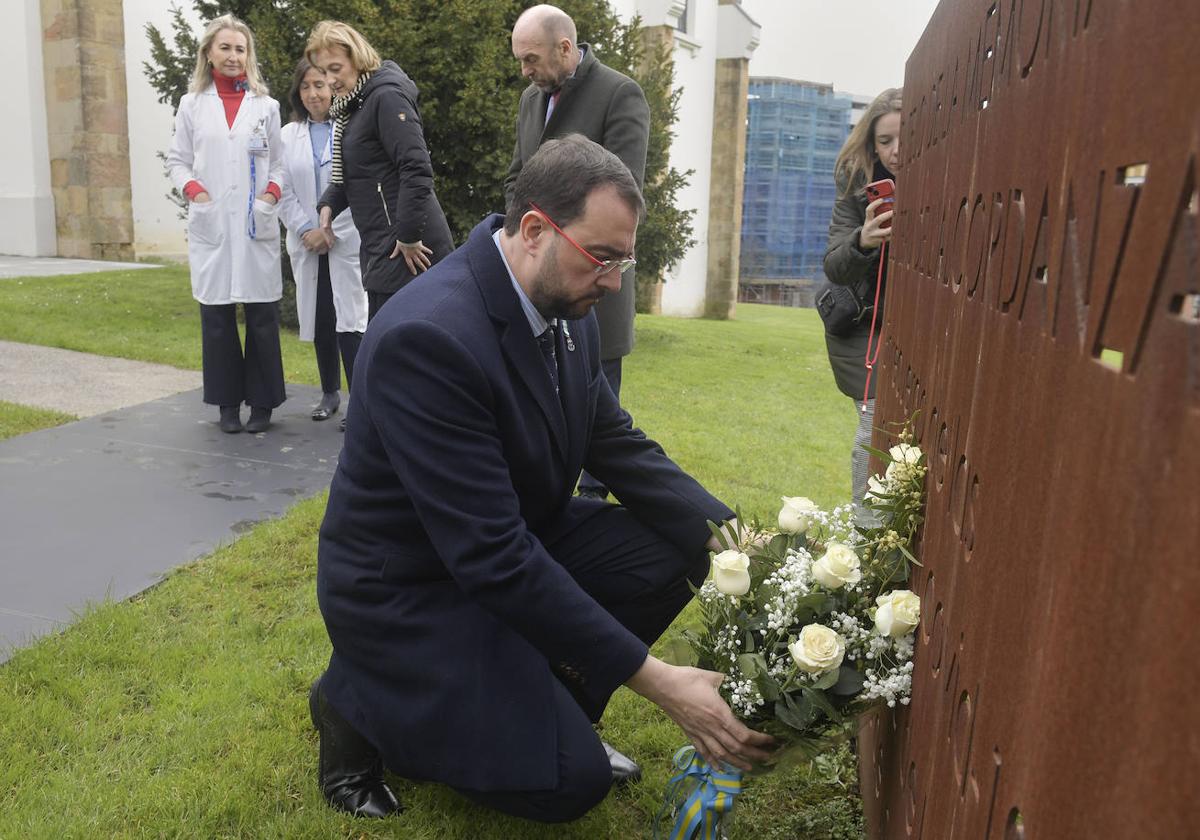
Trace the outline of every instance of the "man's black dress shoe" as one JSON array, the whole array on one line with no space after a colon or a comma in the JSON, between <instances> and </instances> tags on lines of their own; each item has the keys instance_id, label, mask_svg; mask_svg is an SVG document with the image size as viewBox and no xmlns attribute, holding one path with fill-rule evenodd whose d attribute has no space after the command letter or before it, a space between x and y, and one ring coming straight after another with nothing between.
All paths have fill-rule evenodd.
<instances>
[{"instance_id":1,"label":"man's black dress shoe","mask_svg":"<svg viewBox=\"0 0 1200 840\"><path fill-rule=\"evenodd\" d=\"M318 406L314 408L311 414L311 419L315 421L322 421L328 419L332 416L337 413L340 405L340 395L336 392L325 392Z\"/></svg>"},{"instance_id":2,"label":"man's black dress shoe","mask_svg":"<svg viewBox=\"0 0 1200 840\"><path fill-rule=\"evenodd\" d=\"M272 408L261 408L252 406L250 416L245 426L246 431L253 433L265 432L269 428L272 412Z\"/></svg>"},{"instance_id":3,"label":"man's black dress shoe","mask_svg":"<svg viewBox=\"0 0 1200 840\"><path fill-rule=\"evenodd\" d=\"M621 785L641 781L642 771L639 765L631 759L618 751L607 742L601 741L602 745L608 757L612 771L612 781L614 785Z\"/></svg>"},{"instance_id":4,"label":"man's black dress shoe","mask_svg":"<svg viewBox=\"0 0 1200 840\"><path fill-rule=\"evenodd\" d=\"M309 703L312 720L319 734L319 785L324 797L331 807L361 817L383 818L400 811L402 806L383 778L383 763L377 750L343 718L328 702L320 686L321 679L317 678L310 690Z\"/></svg>"},{"instance_id":5,"label":"man's black dress shoe","mask_svg":"<svg viewBox=\"0 0 1200 840\"><path fill-rule=\"evenodd\" d=\"M220 407L220 414L219 427L222 432L229 433L238 433L243 431L243 425L240 418L240 405L224 405Z\"/></svg>"}]
</instances>

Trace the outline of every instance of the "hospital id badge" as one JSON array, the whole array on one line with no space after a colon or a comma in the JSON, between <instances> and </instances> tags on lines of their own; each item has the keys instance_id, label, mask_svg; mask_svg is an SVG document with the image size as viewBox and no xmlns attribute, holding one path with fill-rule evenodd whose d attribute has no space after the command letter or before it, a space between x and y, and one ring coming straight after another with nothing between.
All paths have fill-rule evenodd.
<instances>
[{"instance_id":1,"label":"hospital id badge","mask_svg":"<svg viewBox=\"0 0 1200 840\"><path fill-rule=\"evenodd\" d=\"M269 144L261 123L254 130L249 137L248 148L250 154L259 156L263 156L269 154Z\"/></svg>"}]
</instances>

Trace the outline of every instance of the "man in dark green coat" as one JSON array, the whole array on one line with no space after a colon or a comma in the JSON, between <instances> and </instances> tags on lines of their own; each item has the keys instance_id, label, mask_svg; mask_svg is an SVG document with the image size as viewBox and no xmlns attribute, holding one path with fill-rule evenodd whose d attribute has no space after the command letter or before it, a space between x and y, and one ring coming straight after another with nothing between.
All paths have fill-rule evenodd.
<instances>
[{"instance_id":1,"label":"man in dark green coat","mask_svg":"<svg viewBox=\"0 0 1200 840\"><path fill-rule=\"evenodd\" d=\"M518 18L512 33L513 53L520 63L522 75L531 82L520 98L514 156L505 184L506 202L525 163L545 141L577 132L614 153L631 171L640 189L643 185L649 130L649 109L643 92L635 80L602 64L587 44L578 44L574 21L556 6L542 5L529 8ZM614 393L619 397L622 359L632 351L635 302L633 268L623 272L620 292L602 298L595 310L599 324L602 368ZM579 494L604 498L608 490L584 471L579 484Z\"/></svg>"}]
</instances>

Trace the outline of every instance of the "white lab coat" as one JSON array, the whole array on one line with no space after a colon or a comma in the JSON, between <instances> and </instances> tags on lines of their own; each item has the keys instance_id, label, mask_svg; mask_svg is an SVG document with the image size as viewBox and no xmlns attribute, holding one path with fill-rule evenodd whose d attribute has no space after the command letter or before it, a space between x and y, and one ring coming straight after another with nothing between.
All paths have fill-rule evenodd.
<instances>
[{"instance_id":1,"label":"white lab coat","mask_svg":"<svg viewBox=\"0 0 1200 840\"><path fill-rule=\"evenodd\" d=\"M167 158L168 174L180 193L191 179L202 183L212 202L189 205L187 225L189 258L193 297L202 304L259 303L280 300L282 293L279 240L278 207L258 199L271 180L282 187L282 156L279 108L275 99L246 91L231 129L226 119L224 107L213 83L203 91L183 96L176 115L175 132ZM250 138L258 125L267 138L268 153L254 157L254 184L251 180ZM249 238L252 215L255 239Z\"/></svg>"},{"instance_id":2,"label":"white lab coat","mask_svg":"<svg viewBox=\"0 0 1200 840\"><path fill-rule=\"evenodd\" d=\"M281 131L283 150L283 179L280 217L288 231L286 241L296 286L296 299L300 340L313 341L314 332L319 256L303 247L300 234L306 227L319 228L312 142L307 121L288 123ZM367 295L363 288L359 266L360 239L350 211L346 210L333 221L335 243L328 255L330 277L337 322L336 332L363 332L366 328L368 308Z\"/></svg>"}]
</instances>

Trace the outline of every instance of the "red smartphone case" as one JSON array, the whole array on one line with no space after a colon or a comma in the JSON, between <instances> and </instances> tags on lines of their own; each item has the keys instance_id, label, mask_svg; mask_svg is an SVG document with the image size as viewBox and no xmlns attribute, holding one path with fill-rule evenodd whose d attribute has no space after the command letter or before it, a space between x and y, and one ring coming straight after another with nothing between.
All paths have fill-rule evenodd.
<instances>
[{"instance_id":1,"label":"red smartphone case","mask_svg":"<svg viewBox=\"0 0 1200 840\"><path fill-rule=\"evenodd\" d=\"M867 184L865 188L868 204L879 199L884 199L889 203L894 205L895 187L895 182L891 179L883 179ZM882 229L891 227L891 220L881 224Z\"/></svg>"}]
</instances>

